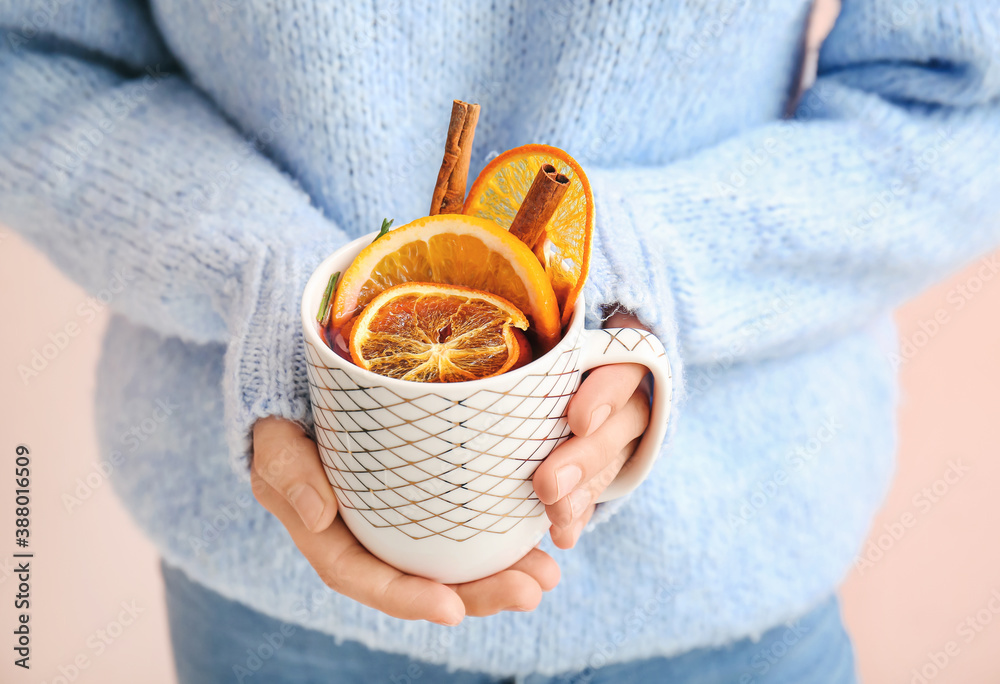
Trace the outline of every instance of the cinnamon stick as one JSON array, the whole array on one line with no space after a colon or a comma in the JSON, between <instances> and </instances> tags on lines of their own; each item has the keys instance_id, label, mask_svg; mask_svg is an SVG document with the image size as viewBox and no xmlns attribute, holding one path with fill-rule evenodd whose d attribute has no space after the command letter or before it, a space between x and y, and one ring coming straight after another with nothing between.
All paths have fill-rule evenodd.
<instances>
[{"instance_id":1,"label":"cinnamon stick","mask_svg":"<svg viewBox=\"0 0 1000 684\"><path fill-rule=\"evenodd\" d=\"M441 213L461 213L464 202L473 141L480 110L480 105L466 103L459 100L454 100L443 159L434 190L429 215L435 215Z\"/></svg>"},{"instance_id":2,"label":"cinnamon stick","mask_svg":"<svg viewBox=\"0 0 1000 684\"><path fill-rule=\"evenodd\" d=\"M544 164L539 170L518 210L518 211L508 231L536 252L545 235L545 227L557 208L569 187L569 180L565 175L558 173L552 164Z\"/></svg>"}]
</instances>

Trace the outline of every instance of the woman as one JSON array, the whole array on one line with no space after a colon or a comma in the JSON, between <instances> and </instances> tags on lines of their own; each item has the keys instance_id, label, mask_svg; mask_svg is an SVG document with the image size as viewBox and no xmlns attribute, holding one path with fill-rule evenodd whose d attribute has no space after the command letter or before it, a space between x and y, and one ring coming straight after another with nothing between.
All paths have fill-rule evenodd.
<instances>
[{"instance_id":1,"label":"woman","mask_svg":"<svg viewBox=\"0 0 1000 684\"><path fill-rule=\"evenodd\" d=\"M350 4L198 0L97 0L80 7L57 0L45 6L9 1L1 9L0 221L22 232L83 286L98 290L119 270L128 275L106 338L98 390L101 435L107 450L160 399L182 407L115 470L117 491L161 552L180 681L537 681L855 682L852 652L834 595L888 486L892 468L894 387L891 307L1000 242L996 164L1000 148L1000 19L991 0L945 6L890 0L848 1L819 57L818 78L789 121L780 119L799 66L808 0L585 3L478 2ZM488 153L530 142L552 143L576 156L591 176L598 209L594 260L586 292L593 327L608 308L629 311L614 321L652 329L668 347L678 387L671 439L650 479L626 500L597 509L590 503L646 421L638 373L623 365L592 374L572 404L574 436L540 470L534 485L553 522L552 539L505 573L457 588L401 575L362 551L341 523L313 444L296 307L305 279L322 258L391 215L401 224L426 212L450 101L456 98L483 104L472 173L483 167Z\"/></svg>"}]
</instances>

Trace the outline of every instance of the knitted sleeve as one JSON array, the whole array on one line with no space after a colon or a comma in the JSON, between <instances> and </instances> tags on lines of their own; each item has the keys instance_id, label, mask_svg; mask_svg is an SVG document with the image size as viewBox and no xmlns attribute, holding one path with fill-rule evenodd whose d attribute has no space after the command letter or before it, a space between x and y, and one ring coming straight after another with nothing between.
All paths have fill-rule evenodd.
<instances>
[{"instance_id":1,"label":"knitted sleeve","mask_svg":"<svg viewBox=\"0 0 1000 684\"><path fill-rule=\"evenodd\" d=\"M0 148L0 220L43 250L60 269L89 292L113 292L112 307L140 323L190 342L226 346L224 388L230 449L237 471L245 472L252 424L259 416L276 415L305 424L310 414L297 303L305 280L319 261L347 239L310 204L309 198L261 154L274 131L263 130L242 136L177 72L147 15L131 3L102 0L89 3L52 3L43 13L35 3L4 3L0 14ZM279 113L268 126L284 125Z\"/></svg>"},{"instance_id":2,"label":"knitted sleeve","mask_svg":"<svg viewBox=\"0 0 1000 684\"><path fill-rule=\"evenodd\" d=\"M773 122L664 167L591 171L598 212L595 256L586 296L593 317L604 303L618 302L634 312L666 342L678 374L680 362L725 368L736 362L778 356L821 345L862 325L1000 243L1000 6L991 0L956 3L915 2L902 5L892 0L844 1L844 10L821 52L819 77L792 120ZM999 277L996 263L983 260L983 277Z\"/></svg>"}]
</instances>

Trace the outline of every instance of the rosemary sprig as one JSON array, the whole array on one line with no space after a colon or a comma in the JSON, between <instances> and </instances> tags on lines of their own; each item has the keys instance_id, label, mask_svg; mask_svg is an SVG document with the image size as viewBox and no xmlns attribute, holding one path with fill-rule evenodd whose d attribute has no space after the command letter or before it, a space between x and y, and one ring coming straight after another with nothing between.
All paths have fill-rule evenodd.
<instances>
[{"instance_id":1,"label":"rosemary sprig","mask_svg":"<svg viewBox=\"0 0 1000 684\"><path fill-rule=\"evenodd\" d=\"M332 310L332 296L340 275L339 271L331 275L324 293L317 316L317 321L321 326L325 327L329 322Z\"/></svg>"},{"instance_id":2,"label":"rosemary sprig","mask_svg":"<svg viewBox=\"0 0 1000 684\"><path fill-rule=\"evenodd\" d=\"M331 275L323 296L316 319L319 324L325 327L329 322L332 311L332 297L341 273L339 271ZM385 235L389 232L394 220L387 218L383 220L379 233L373 242Z\"/></svg>"},{"instance_id":3,"label":"rosemary sprig","mask_svg":"<svg viewBox=\"0 0 1000 684\"><path fill-rule=\"evenodd\" d=\"M382 237L388 233L395 219L387 219L383 219L379 234L374 238L373 242L377 240Z\"/></svg>"}]
</instances>

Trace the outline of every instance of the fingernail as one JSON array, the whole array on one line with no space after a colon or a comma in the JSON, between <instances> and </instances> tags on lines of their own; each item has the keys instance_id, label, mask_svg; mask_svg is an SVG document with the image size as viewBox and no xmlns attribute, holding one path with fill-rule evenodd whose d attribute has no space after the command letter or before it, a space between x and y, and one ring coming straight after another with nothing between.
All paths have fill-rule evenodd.
<instances>
[{"instance_id":1,"label":"fingernail","mask_svg":"<svg viewBox=\"0 0 1000 684\"><path fill-rule=\"evenodd\" d=\"M586 489L582 488L571 492L568 498L572 519L576 519L590 503L590 493Z\"/></svg>"},{"instance_id":2,"label":"fingernail","mask_svg":"<svg viewBox=\"0 0 1000 684\"><path fill-rule=\"evenodd\" d=\"M325 507L324 501L316 490L310 485L303 484L293 493L289 492L289 499L291 503L303 522L310 531L314 531L316 526L319 522Z\"/></svg>"},{"instance_id":3,"label":"fingernail","mask_svg":"<svg viewBox=\"0 0 1000 684\"><path fill-rule=\"evenodd\" d=\"M609 405L601 405L592 412L589 425L584 436L588 436L597 430L605 422L612 412L612 407Z\"/></svg>"},{"instance_id":4,"label":"fingernail","mask_svg":"<svg viewBox=\"0 0 1000 684\"><path fill-rule=\"evenodd\" d=\"M453 627L459 625L463 619L460 617L458 618L452 618L444 619L437 621L433 621L437 624L444 626L448 626Z\"/></svg>"},{"instance_id":5,"label":"fingernail","mask_svg":"<svg viewBox=\"0 0 1000 684\"><path fill-rule=\"evenodd\" d=\"M562 498L565 494L571 491L580 481L582 477L582 471L579 466L571 464L562 467L557 470L555 475L557 488L557 500Z\"/></svg>"}]
</instances>

